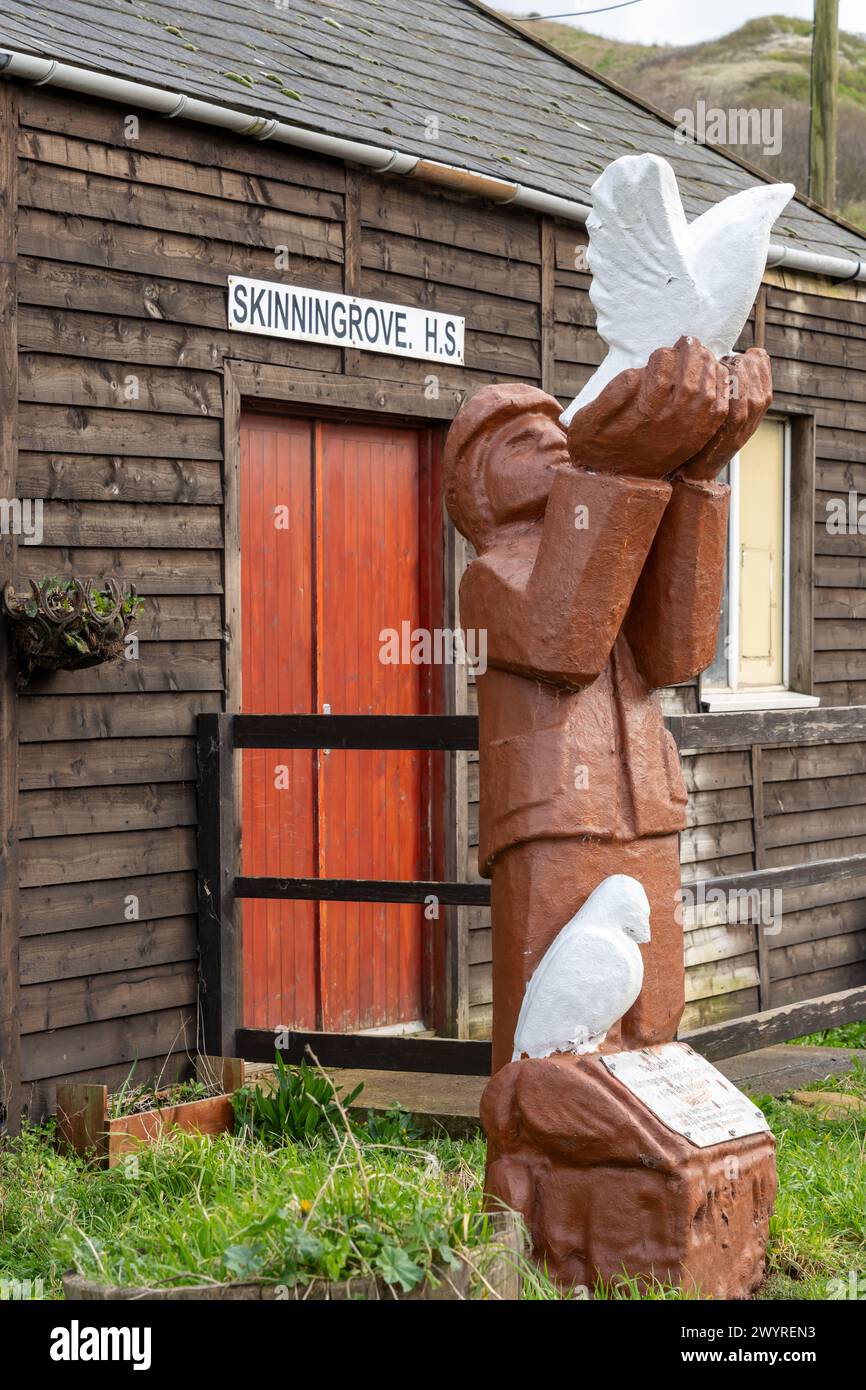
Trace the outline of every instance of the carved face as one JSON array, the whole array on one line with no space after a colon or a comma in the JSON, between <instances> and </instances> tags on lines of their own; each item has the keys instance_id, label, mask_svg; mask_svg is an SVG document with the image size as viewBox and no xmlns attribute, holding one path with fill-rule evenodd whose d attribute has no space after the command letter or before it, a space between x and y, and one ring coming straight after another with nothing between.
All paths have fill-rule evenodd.
<instances>
[{"instance_id":1,"label":"carved face","mask_svg":"<svg viewBox=\"0 0 866 1390\"><path fill-rule=\"evenodd\" d=\"M450 428L443 457L443 484L448 511L456 527L469 539L479 554L506 538L511 526L521 527L543 515L556 466L569 466L566 436L559 422L561 410L558 400L537 388L524 384L485 385L464 403Z\"/></svg>"},{"instance_id":2,"label":"carved face","mask_svg":"<svg viewBox=\"0 0 866 1390\"><path fill-rule=\"evenodd\" d=\"M534 519L542 515L553 481L554 469L569 464L565 432L559 424L542 410L532 410L505 421L486 435L480 446L484 451L483 472L489 501L496 523L503 524Z\"/></svg>"}]
</instances>

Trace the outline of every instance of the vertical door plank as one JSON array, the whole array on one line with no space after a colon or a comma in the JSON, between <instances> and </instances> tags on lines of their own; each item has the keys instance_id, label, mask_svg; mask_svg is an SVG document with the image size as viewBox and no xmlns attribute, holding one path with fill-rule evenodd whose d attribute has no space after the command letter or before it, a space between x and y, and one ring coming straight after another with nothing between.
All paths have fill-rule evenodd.
<instances>
[{"instance_id":1,"label":"vertical door plank","mask_svg":"<svg viewBox=\"0 0 866 1390\"><path fill-rule=\"evenodd\" d=\"M752 784L754 855L755 870L766 867L764 795L764 784L762 758L762 745L751 744L750 755ZM771 1007L771 989L769 947L763 913L757 912L755 925L757 954L759 974L759 1006L762 1011Z\"/></svg>"},{"instance_id":2,"label":"vertical door plank","mask_svg":"<svg viewBox=\"0 0 866 1390\"><path fill-rule=\"evenodd\" d=\"M243 416L241 434L242 470L241 524L243 659L243 711L249 713L309 713L315 710L313 679L312 425L305 420L251 414ZM244 904L245 1021L249 1027L273 1027L280 1024L317 1028L317 991L316 904L254 901ZM243 873L254 875L310 876L316 873L314 826L314 755L306 750L245 750L243 754Z\"/></svg>"},{"instance_id":3,"label":"vertical door plank","mask_svg":"<svg viewBox=\"0 0 866 1390\"><path fill-rule=\"evenodd\" d=\"M429 617L421 610L422 568L420 509L421 436L417 430L329 424L321 426L322 516L322 564L318 638L321 666L321 697L335 713L423 713L427 674L419 664L386 664L380 658L382 630L429 628ZM429 851L422 829L422 754L351 751L331 754L322 759L322 873L332 877L421 878ZM336 1030L379 1026L417 1020L423 1016L422 910L419 906L329 903L321 924L323 1027Z\"/></svg>"}]
</instances>

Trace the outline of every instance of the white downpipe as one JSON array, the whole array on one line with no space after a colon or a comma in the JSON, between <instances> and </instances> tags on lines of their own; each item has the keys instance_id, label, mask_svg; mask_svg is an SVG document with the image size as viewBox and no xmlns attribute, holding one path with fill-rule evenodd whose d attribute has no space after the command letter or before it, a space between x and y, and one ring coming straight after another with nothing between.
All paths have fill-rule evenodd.
<instances>
[{"instance_id":1,"label":"white downpipe","mask_svg":"<svg viewBox=\"0 0 866 1390\"><path fill-rule=\"evenodd\" d=\"M497 201L583 224L591 211L590 206L533 188L399 151L326 134L176 93L38 56L0 49L0 73L36 85L47 85L155 112L169 119L178 117L224 129L259 140L271 140L367 167L379 173L388 173L462 187L464 192L474 192ZM787 268L829 278L866 281L866 265L855 257L843 258L769 244L767 268Z\"/></svg>"}]
</instances>

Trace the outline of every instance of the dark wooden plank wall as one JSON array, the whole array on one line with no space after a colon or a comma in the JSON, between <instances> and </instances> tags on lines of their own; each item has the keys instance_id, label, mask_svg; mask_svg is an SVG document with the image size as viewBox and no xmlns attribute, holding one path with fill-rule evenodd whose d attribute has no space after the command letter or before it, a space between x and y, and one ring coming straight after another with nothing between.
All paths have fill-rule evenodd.
<instances>
[{"instance_id":1,"label":"dark wooden plank wall","mask_svg":"<svg viewBox=\"0 0 866 1390\"><path fill-rule=\"evenodd\" d=\"M225 323L225 280L228 273L273 274L275 245L287 245L299 279L339 289L342 275L343 169L315 167L252 144L222 140L198 129L144 121L137 142L124 139L124 112L22 90L19 142L20 492L45 499L43 547L19 547L18 579L50 573L117 576L135 583L146 598L138 660L34 683L20 701L21 1073L39 1111L52 1101L52 1080L92 1074L118 1082L136 1060L145 1072L180 1065L196 1040L195 719L199 711L220 709L223 696L222 363L230 348ZM230 347L238 355L288 361L288 348L234 338ZM317 368L334 366L335 353L293 349L291 360ZM127 920L132 897L138 899L138 920Z\"/></svg>"},{"instance_id":2,"label":"dark wooden plank wall","mask_svg":"<svg viewBox=\"0 0 866 1390\"><path fill-rule=\"evenodd\" d=\"M780 918L763 937L766 954L766 983L761 989L761 954L757 937L764 925L740 920L734 907L702 902L701 879L864 854L866 842L862 834L866 757L866 742L849 742L798 747L774 747L701 753L683 758L690 795L689 826L682 839L683 881L688 892L684 920L687 979L683 1028L692 1028L866 983L866 874L781 889ZM765 901L765 912L772 913L772 901Z\"/></svg>"},{"instance_id":3,"label":"dark wooden plank wall","mask_svg":"<svg viewBox=\"0 0 866 1390\"><path fill-rule=\"evenodd\" d=\"M19 290L20 494L44 499L44 544L19 549L18 582L47 574L112 575L136 583L146 599L138 661L34 682L20 702L22 1073L38 1112L51 1103L55 1079L97 1074L118 1080L136 1060L145 1072L170 1053L181 1059L195 1039L195 869L194 724L197 713L221 708L229 658L223 640L223 363L226 357L285 368L311 401L319 385L345 373L407 400L406 407L429 415L439 419L461 393L494 378L541 380L542 232L538 218L512 210L499 213L416 186L389 184L291 151L144 116L132 141L124 110L21 88ZM300 283L468 314L467 364L464 370L232 333L226 330L225 281L229 273L290 277ZM275 248L286 248L289 267L275 270ZM139 899L139 921L125 919L132 895Z\"/></svg>"},{"instance_id":4,"label":"dark wooden plank wall","mask_svg":"<svg viewBox=\"0 0 866 1390\"><path fill-rule=\"evenodd\" d=\"M18 792L18 704L16 694L16 663L7 634L0 633L0 814L4 826L0 841L0 1121L8 1131L17 1130L20 1111L20 1048L18 964L19 930L18 868L16 827ZM9 499L17 495L17 193L17 90L0 86L0 494ZM17 538L13 533L0 537L0 586L14 577L17 560Z\"/></svg>"},{"instance_id":5,"label":"dark wooden plank wall","mask_svg":"<svg viewBox=\"0 0 866 1390\"><path fill-rule=\"evenodd\" d=\"M168 1052L181 1059L195 1037L194 869L195 865L194 723L197 712L221 708L228 659L223 640L223 362L226 357L281 367L308 399L343 374L358 378L359 400L374 387L406 400L406 411L439 419L448 412L430 394L464 392L491 380L529 380L570 398L601 356L580 258L583 233L521 211L459 199L411 182L390 181L204 128L141 117L136 140L127 140L126 111L22 87L19 144L19 495L45 498L45 545L19 548L18 579L49 574L113 575L134 582L146 597L139 660L35 683L20 702L22 1073L40 1108L51 1103L53 1079L93 1075L119 1079L136 1060L153 1068ZM300 283L467 315L466 367L459 368L226 332L225 281L229 273L289 277ZM860 392L866 304L771 290L766 315L768 345L778 354L780 401L818 412L821 487L866 480L866 395ZM827 700L860 699L866 682L857 654L866 552L858 537L852 547L819 555L817 682ZM451 988L462 1031L479 1037L489 1026L489 927L484 914L461 908L463 931ZM686 862L709 874L716 862L753 859L736 811L750 793L734 768L711 802L695 800L693 814L710 826L707 852L685 837ZM464 768L469 812L460 818L471 878L478 765L470 754ZM674 708L695 709L693 689L670 695ZM288 267L274 271L274 247L287 247ZM746 977L736 994L743 1013L752 999ZM140 900L139 921L125 920L129 895ZM454 694L455 709L473 707L469 688Z\"/></svg>"}]
</instances>

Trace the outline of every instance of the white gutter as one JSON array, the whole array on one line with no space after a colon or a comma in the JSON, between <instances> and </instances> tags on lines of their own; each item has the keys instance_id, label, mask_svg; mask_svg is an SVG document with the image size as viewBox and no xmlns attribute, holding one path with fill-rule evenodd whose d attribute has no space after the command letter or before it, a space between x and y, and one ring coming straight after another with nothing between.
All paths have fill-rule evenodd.
<instances>
[{"instance_id":1,"label":"white gutter","mask_svg":"<svg viewBox=\"0 0 866 1390\"><path fill-rule=\"evenodd\" d=\"M819 277L836 278L843 280L866 280L866 264L855 256L848 259L781 246L771 242L768 248L767 268L788 268L805 272Z\"/></svg>"},{"instance_id":2,"label":"white gutter","mask_svg":"<svg viewBox=\"0 0 866 1390\"><path fill-rule=\"evenodd\" d=\"M270 140L367 167L377 172L411 177L497 202L511 204L581 224L585 223L591 207L525 185L399 151L317 132L264 116L254 116L249 113L43 57L0 49L0 74L38 85L47 85L154 112L169 119L179 118L215 126L259 140ZM866 281L866 266L858 259L819 254L771 243L768 252L767 268L785 267L822 277Z\"/></svg>"}]
</instances>

